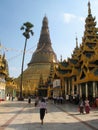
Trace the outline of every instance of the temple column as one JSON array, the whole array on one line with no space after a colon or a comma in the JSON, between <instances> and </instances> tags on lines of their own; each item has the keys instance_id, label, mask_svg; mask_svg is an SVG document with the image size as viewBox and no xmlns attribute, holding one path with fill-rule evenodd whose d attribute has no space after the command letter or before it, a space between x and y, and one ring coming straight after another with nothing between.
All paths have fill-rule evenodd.
<instances>
[{"instance_id":1,"label":"temple column","mask_svg":"<svg viewBox=\"0 0 98 130\"><path fill-rule=\"evenodd\" d=\"M86 93L86 97L88 97L88 84L86 82L85 89Z\"/></svg>"},{"instance_id":2,"label":"temple column","mask_svg":"<svg viewBox=\"0 0 98 130\"><path fill-rule=\"evenodd\" d=\"M95 91L96 89L95 82L93 82L93 97L94 99L96 94Z\"/></svg>"},{"instance_id":3,"label":"temple column","mask_svg":"<svg viewBox=\"0 0 98 130\"><path fill-rule=\"evenodd\" d=\"M73 84L74 80L74 77L72 80L72 94L71 92L72 96L74 96L74 82Z\"/></svg>"},{"instance_id":4,"label":"temple column","mask_svg":"<svg viewBox=\"0 0 98 130\"><path fill-rule=\"evenodd\" d=\"M61 80L60 83L61 81L60 86L60 90L59 95L62 96L62 78Z\"/></svg>"},{"instance_id":5,"label":"temple column","mask_svg":"<svg viewBox=\"0 0 98 130\"><path fill-rule=\"evenodd\" d=\"M76 85L77 89L76 95L77 94L79 94L79 85L77 83L77 87Z\"/></svg>"},{"instance_id":6,"label":"temple column","mask_svg":"<svg viewBox=\"0 0 98 130\"><path fill-rule=\"evenodd\" d=\"M98 87L96 83L96 97L98 97Z\"/></svg>"},{"instance_id":7,"label":"temple column","mask_svg":"<svg viewBox=\"0 0 98 130\"><path fill-rule=\"evenodd\" d=\"M70 95L70 80L68 80L68 95Z\"/></svg>"},{"instance_id":8,"label":"temple column","mask_svg":"<svg viewBox=\"0 0 98 130\"><path fill-rule=\"evenodd\" d=\"M68 100L69 100L69 80L67 78L65 81L65 99Z\"/></svg>"},{"instance_id":9,"label":"temple column","mask_svg":"<svg viewBox=\"0 0 98 130\"><path fill-rule=\"evenodd\" d=\"M65 97L68 92L67 91L67 81L65 79Z\"/></svg>"},{"instance_id":10,"label":"temple column","mask_svg":"<svg viewBox=\"0 0 98 130\"><path fill-rule=\"evenodd\" d=\"M80 87L82 87L80 83L79 88L80 99L82 96L82 88Z\"/></svg>"}]
</instances>

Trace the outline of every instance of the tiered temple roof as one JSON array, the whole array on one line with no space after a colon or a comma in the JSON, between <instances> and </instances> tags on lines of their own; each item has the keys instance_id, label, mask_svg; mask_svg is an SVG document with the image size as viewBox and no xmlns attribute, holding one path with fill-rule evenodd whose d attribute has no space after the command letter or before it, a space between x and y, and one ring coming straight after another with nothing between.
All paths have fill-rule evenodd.
<instances>
[{"instance_id":1,"label":"tiered temple roof","mask_svg":"<svg viewBox=\"0 0 98 130\"><path fill-rule=\"evenodd\" d=\"M82 39L82 42L79 48L78 46L78 42L76 37L76 46L70 59L69 57L67 61L65 59L64 61L59 63L58 68L56 70L56 74L60 77L70 77L75 76L76 78L75 84L80 83L81 83L94 80L94 81L98 81L98 27L97 29L96 24L95 17L93 17L91 11L90 2L88 2L88 16L86 17L85 24L85 28L84 35Z\"/></svg>"},{"instance_id":2,"label":"tiered temple roof","mask_svg":"<svg viewBox=\"0 0 98 130\"><path fill-rule=\"evenodd\" d=\"M5 77L9 75L8 68L8 64L6 59L5 58L5 54L1 55L0 53L0 76L1 74L5 75Z\"/></svg>"}]
</instances>

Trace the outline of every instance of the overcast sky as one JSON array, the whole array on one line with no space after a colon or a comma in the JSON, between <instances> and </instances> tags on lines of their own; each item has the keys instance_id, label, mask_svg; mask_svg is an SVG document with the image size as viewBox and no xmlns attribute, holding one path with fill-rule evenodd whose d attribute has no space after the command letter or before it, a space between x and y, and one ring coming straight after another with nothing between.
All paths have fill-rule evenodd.
<instances>
[{"instance_id":1,"label":"overcast sky","mask_svg":"<svg viewBox=\"0 0 98 130\"><path fill-rule=\"evenodd\" d=\"M6 58L8 62L10 76L12 77L16 77L20 75L21 71L22 58L22 54L24 46L25 39L22 34L24 32L20 30L20 28L23 24L24 23L28 21L32 23L34 26L33 30L34 34L27 42L27 46L26 50L27 50L25 57L24 68L25 70L27 68L27 64L30 62L32 55L36 48L39 40L43 17L46 15L48 19L50 36L52 44L52 46L54 50L57 55L58 60L60 60L60 56L62 55L63 60L69 58L67 57L71 57L71 53L72 53L76 45L75 39L77 35L79 45L82 41L83 33L84 33L85 19L87 17L88 13L88 2L89 0L0 0L0 41L2 46L1 47L1 53L5 52ZM91 5L91 11L93 16L96 16L96 21L98 21L98 0L90 0Z\"/></svg>"}]
</instances>

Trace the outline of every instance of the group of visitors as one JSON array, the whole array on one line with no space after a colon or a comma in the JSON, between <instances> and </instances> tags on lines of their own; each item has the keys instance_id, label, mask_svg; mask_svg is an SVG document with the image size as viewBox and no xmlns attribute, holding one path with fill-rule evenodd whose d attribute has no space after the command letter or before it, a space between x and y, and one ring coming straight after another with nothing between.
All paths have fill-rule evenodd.
<instances>
[{"instance_id":1,"label":"group of visitors","mask_svg":"<svg viewBox=\"0 0 98 130\"><path fill-rule=\"evenodd\" d=\"M54 96L53 98L54 104L63 104L64 102L64 98L61 96Z\"/></svg>"},{"instance_id":2,"label":"group of visitors","mask_svg":"<svg viewBox=\"0 0 98 130\"><path fill-rule=\"evenodd\" d=\"M47 107L45 98L43 98L43 97L39 99L39 97L36 97L35 100L34 106L37 107L38 105L39 109L41 123L43 126L43 122L45 115L46 112L47 114ZM84 114L84 110L86 113L87 115L90 111L90 106L88 98L87 98L84 100L81 98L79 102L79 110L80 114ZM64 97L55 97L54 95L53 101L54 99L54 103L61 103L62 104L64 99L62 98ZM29 96L28 101L28 103L31 103L31 99Z\"/></svg>"},{"instance_id":3,"label":"group of visitors","mask_svg":"<svg viewBox=\"0 0 98 130\"><path fill-rule=\"evenodd\" d=\"M87 99L83 101L83 99L81 97L79 104L79 108L80 114L84 114L84 110L86 113L87 115L90 111L90 106L88 98L85 98Z\"/></svg>"},{"instance_id":4,"label":"group of visitors","mask_svg":"<svg viewBox=\"0 0 98 130\"><path fill-rule=\"evenodd\" d=\"M12 95L8 94L7 93L6 99L7 101L10 100L8 101L12 100L13 102L14 97Z\"/></svg>"}]
</instances>

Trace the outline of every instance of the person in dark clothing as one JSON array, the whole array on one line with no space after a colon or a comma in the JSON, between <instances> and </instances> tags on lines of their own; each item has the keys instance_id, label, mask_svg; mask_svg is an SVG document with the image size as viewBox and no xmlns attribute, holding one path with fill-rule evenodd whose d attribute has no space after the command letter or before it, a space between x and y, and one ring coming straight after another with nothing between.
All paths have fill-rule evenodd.
<instances>
[{"instance_id":1,"label":"person in dark clothing","mask_svg":"<svg viewBox=\"0 0 98 130\"><path fill-rule=\"evenodd\" d=\"M47 114L47 109L45 100L46 99L42 98L40 104L39 102L40 112L40 117L41 123L43 126L43 122L44 118L46 112Z\"/></svg>"},{"instance_id":2,"label":"person in dark clothing","mask_svg":"<svg viewBox=\"0 0 98 130\"><path fill-rule=\"evenodd\" d=\"M79 104L80 114L83 114L84 112L84 103L82 99L81 98Z\"/></svg>"},{"instance_id":3,"label":"person in dark clothing","mask_svg":"<svg viewBox=\"0 0 98 130\"><path fill-rule=\"evenodd\" d=\"M31 102L31 97L29 95L28 100L29 105Z\"/></svg>"}]
</instances>

